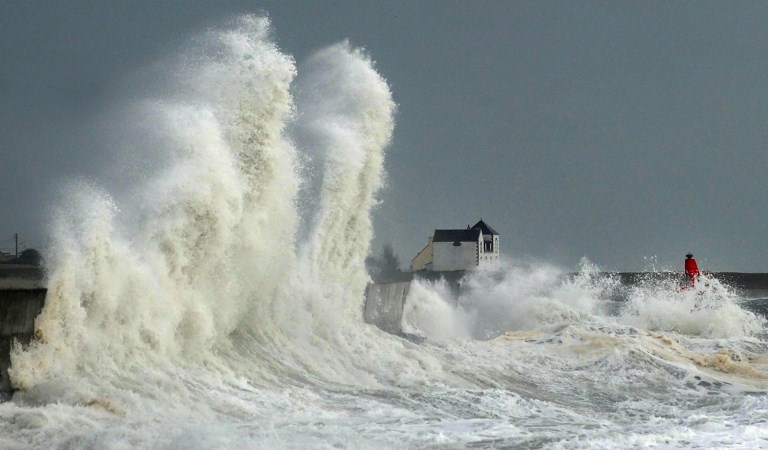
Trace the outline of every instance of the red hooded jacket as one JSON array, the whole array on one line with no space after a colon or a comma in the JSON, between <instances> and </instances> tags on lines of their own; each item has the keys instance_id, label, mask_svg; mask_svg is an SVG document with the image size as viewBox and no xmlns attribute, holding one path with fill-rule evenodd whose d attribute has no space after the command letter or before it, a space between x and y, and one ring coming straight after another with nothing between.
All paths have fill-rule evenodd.
<instances>
[{"instance_id":1,"label":"red hooded jacket","mask_svg":"<svg viewBox=\"0 0 768 450\"><path fill-rule=\"evenodd\" d=\"M696 276L700 273L695 259L691 258L687 258L685 261L685 273L691 278L692 278Z\"/></svg>"}]
</instances>

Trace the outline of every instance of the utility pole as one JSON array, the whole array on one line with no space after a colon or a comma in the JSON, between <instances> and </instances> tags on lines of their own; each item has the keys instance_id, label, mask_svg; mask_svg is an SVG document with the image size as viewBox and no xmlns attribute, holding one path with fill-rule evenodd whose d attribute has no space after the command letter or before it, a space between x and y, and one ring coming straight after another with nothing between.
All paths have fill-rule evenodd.
<instances>
[{"instance_id":1,"label":"utility pole","mask_svg":"<svg viewBox=\"0 0 768 450\"><path fill-rule=\"evenodd\" d=\"M18 233L16 233L15 236L15 255L18 260L19 253L18 250Z\"/></svg>"}]
</instances>

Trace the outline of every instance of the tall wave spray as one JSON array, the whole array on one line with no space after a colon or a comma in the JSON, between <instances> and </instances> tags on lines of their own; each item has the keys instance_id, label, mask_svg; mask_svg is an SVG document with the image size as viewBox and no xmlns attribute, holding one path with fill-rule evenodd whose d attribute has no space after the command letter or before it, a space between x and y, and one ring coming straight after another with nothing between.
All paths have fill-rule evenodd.
<instances>
[{"instance_id":1,"label":"tall wave spray","mask_svg":"<svg viewBox=\"0 0 768 450\"><path fill-rule=\"evenodd\" d=\"M115 193L86 182L73 183L64 196L64 204L56 214L46 306L36 323L37 342L27 350L14 349L11 375L16 387L24 389L57 379L127 373L125 368L209 360L249 336L258 345L290 345L297 333L331 332L314 317L321 308L327 317L358 315L366 278L363 262L372 232L369 215L382 175L383 151L391 136L394 105L388 88L365 55L344 43L322 50L309 61L300 108L295 108L290 89L297 71L292 58L281 53L270 39L267 19L247 16L229 30L212 32L166 72L173 73L159 96L133 104L128 119L141 124L134 140L142 142L142 157L151 161L125 192ZM285 130L297 116L298 128L314 139L324 165L319 200L308 241L296 243L299 213L296 206L301 184L297 149Z\"/></svg>"},{"instance_id":2,"label":"tall wave spray","mask_svg":"<svg viewBox=\"0 0 768 450\"><path fill-rule=\"evenodd\" d=\"M383 158L382 150L389 140L392 130L393 105L387 84L370 68L370 61L358 50L351 49L348 43L341 43L319 52L306 64L307 82L300 83L300 110L306 119L303 124L305 139L314 144L323 161L324 167L317 211L306 247L302 249L303 262L313 278L324 278L325 295L341 298L353 298L360 295L368 278L364 268L364 261L372 234L370 211L375 201L374 195L381 185Z\"/></svg>"}]
</instances>

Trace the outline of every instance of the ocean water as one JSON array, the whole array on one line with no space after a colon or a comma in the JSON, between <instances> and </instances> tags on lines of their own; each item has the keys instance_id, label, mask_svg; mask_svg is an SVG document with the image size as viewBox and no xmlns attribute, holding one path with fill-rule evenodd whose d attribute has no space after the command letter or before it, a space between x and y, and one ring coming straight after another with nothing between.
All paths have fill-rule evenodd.
<instances>
[{"instance_id":1,"label":"ocean water","mask_svg":"<svg viewBox=\"0 0 768 450\"><path fill-rule=\"evenodd\" d=\"M416 283L407 297L403 326L412 339L389 335L361 321L367 277L363 264L373 233L370 214L383 183L383 160L394 127L395 107L389 87L365 52L343 42L322 49L299 66L272 41L268 19L247 15L225 28L210 31L149 72L153 87L122 101L105 115L114 167L102 180L75 180L63 191L52 221L47 305L36 323L38 340L28 348L13 349L11 377L20 391L0 408L0 448L750 448L768 448L768 349L764 316L753 313L736 291L707 276L693 289L681 291L673 283L653 280L625 289L584 262L575 277L547 263L508 261L470 276L458 304L442 283Z\"/></svg>"}]
</instances>

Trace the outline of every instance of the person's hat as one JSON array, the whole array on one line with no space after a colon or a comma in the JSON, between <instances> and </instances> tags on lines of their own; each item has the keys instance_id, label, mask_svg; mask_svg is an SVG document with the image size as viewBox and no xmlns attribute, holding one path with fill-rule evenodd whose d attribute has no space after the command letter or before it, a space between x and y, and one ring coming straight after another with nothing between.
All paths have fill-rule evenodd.
<instances>
[{"instance_id":1,"label":"person's hat","mask_svg":"<svg viewBox=\"0 0 768 450\"><path fill-rule=\"evenodd\" d=\"M694 256L693 255L693 254L689 252L689 254L688 252L685 256L689 258Z\"/></svg>"}]
</instances>

